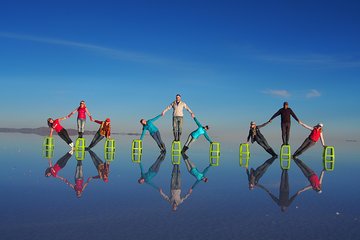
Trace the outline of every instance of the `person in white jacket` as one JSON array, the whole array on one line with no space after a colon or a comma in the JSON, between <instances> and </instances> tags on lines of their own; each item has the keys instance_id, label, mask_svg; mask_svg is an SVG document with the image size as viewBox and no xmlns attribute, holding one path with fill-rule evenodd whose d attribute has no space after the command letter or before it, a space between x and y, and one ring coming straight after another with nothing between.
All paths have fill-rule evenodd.
<instances>
[{"instance_id":1,"label":"person in white jacket","mask_svg":"<svg viewBox=\"0 0 360 240\"><path fill-rule=\"evenodd\" d=\"M163 117L165 113L172 108L173 108L173 127L174 141L180 141L180 137L182 133L183 117L183 110L184 108L190 113L192 118L196 117L195 116L194 114L185 102L181 101L181 95L177 93L175 101L173 102L162 111L162 115Z\"/></svg>"}]
</instances>

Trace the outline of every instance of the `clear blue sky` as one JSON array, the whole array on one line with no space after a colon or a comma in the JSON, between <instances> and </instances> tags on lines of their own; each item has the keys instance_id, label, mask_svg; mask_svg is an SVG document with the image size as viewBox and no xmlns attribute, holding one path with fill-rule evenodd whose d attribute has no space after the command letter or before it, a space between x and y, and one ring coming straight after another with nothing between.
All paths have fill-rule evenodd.
<instances>
[{"instance_id":1,"label":"clear blue sky","mask_svg":"<svg viewBox=\"0 0 360 240\"><path fill-rule=\"evenodd\" d=\"M269 119L271 115L281 107L283 101L288 101L300 119L311 125L324 121L327 136L354 139L358 139L360 132L359 90L360 62L360 1L165 1L96 1L25 1L5 1L0 3L0 71L1 93L0 98L1 118L0 127L32 127L45 126L47 117L60 117L70 113L84 98L91 113L98 119L111 117L114 131L129 132L139 131L141 127L137 120L155 116L174 99L176 93L180 93L201 121L210 124L215 135L232 138L245 137L249 121L254 120L260 123ZM169 112L164 120L158 123L164 131L169 131L171 118ZM279 134L279 120L269 126L267 134ZM188 114L185 123L190 130L195 127ZM75 127L75 119L65 123L66 127Z\"/></svg>"}]
</instances>

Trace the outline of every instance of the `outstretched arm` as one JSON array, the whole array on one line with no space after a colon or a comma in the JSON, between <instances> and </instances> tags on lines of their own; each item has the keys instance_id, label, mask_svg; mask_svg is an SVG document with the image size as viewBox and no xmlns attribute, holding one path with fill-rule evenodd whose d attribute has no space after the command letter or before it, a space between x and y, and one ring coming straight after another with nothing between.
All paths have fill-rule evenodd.
<instances>
[{"instance_id":1,"label":"outstretched arm","mask_svg":"<svg viewBox=\"0 0 360 240\"><path fill-rule=\"evenodd\" d=\"M301 189L297 192L297 195L299 195L299 194L308 190L312 189L312 186L310 185L307 186Z\"/></svg>"},{"instance_id":2,"label":"outstretched arm","mask_svg":"<svg viewBox=\"0 0 360 240\"><path fill-rule=\"evenodd\" d=\"M300 121L296 115L292 110L293 109L290 109L290 113L293 118L298 122L300 123Z\"/></svg>"},{"instance_id":3,"label":"outstretched arm","mask_svg":"<svg viewBox=\"0 0 360 240\"><path fill-rule=\"evenodd\" d=\"M320 135L320 139L323 147L325 147L324 136L323 138L323 134L321 131Z\"/></svg>"},{"instance_id":4,"label":"outstretched arm","mask_svg":"<svg viewBox=\"0 0 360 240\"><path fill-rule=\"evenodd\" d=\"M325 169L323 169L320 175L319 181L321 185L322 183L325 171Z\"/></svg>"},{"instance_id":5,"label":"outstretched arm","mask_svg":"<svg viewBox=\"0 0 360 240\"><path fill-rule=\"evenodd\" d=\"M70 113L67 117L70 118L76 111L77 113L78 108L75 109L75 110Z\"/></svg>"},{"instance_id":6,"label":"outstretched arm","mask_svg":"<svg viewBox=\"0 0 360 240\"><path fill-rule=\"evenodd\" d=\"M210 142L208 143L212 143L213 142L209 136L208 135L206 131L205 132L204 134L205 138Z\"/></svg>"},{"instance_id":7,"label":"outstretched arm","mask_svg":"<svg viewBox=\"0 0 360 240\"><path fill-rule=\"evenodd\" d=\"M91 117L91 115L87 108L85 108L85 110L88 116Z\"/></svg>"},{"instance_id":8,"label":"outstretched arm","mask_svg":"<svg viewBox=\"0 0 360 240\"><path fill-rule=\"evenodd\" d=\"M52 128L51 127L49 137L52 137L54 129Z\"/></svg>"},{"instance_id":9,"label":"outstretched arm","mask_svg":"<svg viewBox=\"0 0 360 240\"><path fill-rule=\"evenodd\" d=\"M174 102L173 102L163 110L161 114L162 116L166 115L164 114L173 107Z\"/></svg>"},{"instance_id":10,"label":"outstretched arm","mask_svg":"<svg viewBox=\"0 0 360 240\"><path fill-rule=\"evenodd\" d=\"M280 205L280 200L276 197L267 189L262 185L260 184L255 185L260 188L261 189L262 189L269 194L269 195L277 205Z\"/></svg>"},{"instance_id":11,"label":"outstretched arm","mask_svg":"<svg viewBox=\"0 0 360 240\"><path fill-rule=\"evenodd\" d=\"M266 122L260 125L257 125L257 126L259 129L263 127L264 127L270 123L269 121L267 122Z\"/></svg>"},{"instance_id":12,"label":"outstretched arm","mask_svg":"<svg viewBox=\"0 0 360 240\"><path fill-rule=\"evenodd\" d=\"M313 131L313 127L311 127L300 121L299 124L305 128L311 131L312 129Z\"/></svg>"},{"instance_id":13,"label":"outstretched arm","mask_svg":"<svg viewBox=\"0 0 360 240\"><path fill-rule=\"evenodd\" d=\"M201 123L198 121L196 117L194 117L194 120L198 127L202 127Z\"/></svg>"},{"instance_id":14,"label":"outstretched arm","mask_svg":"<svg viewBox=\"0 0 360 240\"><path fill-rule=\"evenodd\" d=\"M269 123L270 122L275 118L281 114L281 109L280 109L269 119Z\"/></svg>"},{"instance_id":15,"label":"outstretched arm","mask_svg":"<svg viewBox=\"0 0 360 240\"><path fill-rule=\"evenodd\" d=\"M192 118L196 117L195 116L191 109L188 107L186 103L184 103L184 108L190 113Z\"/></svg>"},{"instance_id":16,"label":"outstretched arm","mask_svg":"<svg viewBox=\"0 0 360 240\"><path fill-rule=\"evenodd\" d=\"M170 198L163 192L161 188L159 188L160 195L167 201L170 202Z\"/></svg>"},{"instance_id":17,"label":"outstretched arm","mask_svg":"<svg viewBox=\"0 0 360 240\"><path fill-rule=\"evenodd\" d=\"M161 117L162 117L162 114L160 114L155 117L147 121L152 121L153 122L157 120Z\"/></svg>"},{"instance_id":18,"label":"outstretched arm","mask_svg":"<svg viewBox=\"0 0 360 240\"><path fill-rule=\"evenodd\" d=\"M143 138L145 134L146 129L143 127L142 132L140 139L141 140L143 140Z\"/></svg>"}]
</instances>

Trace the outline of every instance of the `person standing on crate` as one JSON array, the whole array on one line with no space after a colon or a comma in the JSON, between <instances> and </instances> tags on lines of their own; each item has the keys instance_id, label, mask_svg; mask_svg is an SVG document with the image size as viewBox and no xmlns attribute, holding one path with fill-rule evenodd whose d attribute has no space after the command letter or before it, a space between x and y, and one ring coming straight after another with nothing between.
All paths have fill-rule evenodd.
<instances>
[{"instance_id":1,"label":"person standing on crate","mask_svg":"<svg viewBox=\"0 0 360 240\"><path fill-rule=\"evenodd\" d=\"M267 122L263 124L257 126L255 122L251 120L250 124L250 128L249 133L247 139L247 144L251 138L251 143L254 143L255 141L262 147L270 154L275 157L277 157L277 155L274 150L270 147L265 138L261 133L259 129L267 125L270 122Z\"/></svg>"},{"instance_id":2,"label":"person standing on crate","mask_svg":"<svg viewBox=\"0 0 360 240\"><path fill-rule=\"evenodd\" d=\"M318 123L316 126L312 127L309 126L301 122L300 123L301 125L311 131L310 135L305 139L301 146L297 149L293 155L294 159L295 158L303 153L309 148L315 145L315 144L320 138L323 147L326 148L323 135L323 125L322 123Z\"/></svg>"},{"instance_id":3,"label":"person standing on crate","mask_svg":"<svg viewBox=\"0 0 360 240\"><path fill-rule=\"evenodd\" d=\"M269 120L268 122L269 124L272 120L280 115L281 117L281 125L282 137L283 145L288 145L289 143L290 130L291 122L291 115L299 124L300 122L300 121L291 108L288 107L288 102L284 102L283 104L283 108L279 109Z\"/></svg>"},{"instance_id":4,"label":"person standing on crate","mask_svg":"<svg viewBox=\"0 0 360 240\"><path fill-rule=\"evenodd\" d=\"M86 115L88 115L89 116L91 121L92 121L92 117L85 104L85 102L83 99L80 103L79 107L78 107L66 117L70 118L75 112L78 112L77 123L78 133L78 137L81 138L82 138L84 133L86 120Z\"/></svg>"},{"instance_id":5,"label":"person standing on crate","mask_svg":"<svg viewBox=\"0 0 360 240\"><path fill-rule=\"evenodd\" d=\"M180 141L181 133L182 135L183 115L183 110L184 108L190 113L192 118L196 117L195 116L194 114L185 102L181 101L181 95L177 93L175 101L173 102L167 107L163 110L162 115L163 117L166 112L172 108L173 108L173 127L174 141Z\"/></svg>"},{"instance_id":6,"label":"person standing on crate","mask_svg":"<svg viewBox=\"0 0 360 240\"><path fill-rule=\"evenodd\" d=\"M93 147L105 137L108 139L110 138L111 132L110 118L106 118L106 120L104 121L95 120L93 121L101 125L99 129L94 136L89 146L85 148L85 150L89 150Z\"/></svg>"}]
</instances>

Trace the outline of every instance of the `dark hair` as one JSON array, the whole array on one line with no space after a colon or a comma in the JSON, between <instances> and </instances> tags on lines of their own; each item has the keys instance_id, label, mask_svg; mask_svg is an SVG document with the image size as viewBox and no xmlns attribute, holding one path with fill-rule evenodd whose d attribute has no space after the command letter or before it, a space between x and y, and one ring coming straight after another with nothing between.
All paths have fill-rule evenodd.
<instances>
[{"instance_id":1,"label":"dark hair","mask_svg":"<svg viewBox=\"0 0 360 240\"><path fill-rule=\"evenodd\" d=\"M288 102L284 102L283 105L283 106L288 105Z\"/></svg>"},{"instance_id":2,"label":"dark hair","mask_svg":"<svg viewBox=\"0 0 360 240\"><path fill-rule=\"evenodd\" d=\"M48 126L51 128L53 127L53 123L50 123L51 118L48 118L47 121Z\"/></svg>"},{"instance_id":3,"label":"dark hair","mask_svg":"<svg viewBox=\"0 0 360 240\"><path fill-rule=\"evenodd\" d=\"M207 125L203 128L207 128L205 129L209 130L209 126Z\"/></svg>"},{"instance_id":4,"label":"dark hair","mask_svg":"<svg viewBox=\"0 0 360 240\"><path fill-rule=\"evenodd\" d=\"M145 119L141 119L140 122L142 125L142 121Z\"/></svg>"},{"instance_id":5,"label":"dark hair","mask_svg":"<svg viewBox=\"0 0 360 240\"><path fill-rule=\"evenodd\" d=\"M51 167L50 167L46 169L45 172L45 177L49 177L51 176L47 174L51 173Z\"/></svg>"}]
</instances>

